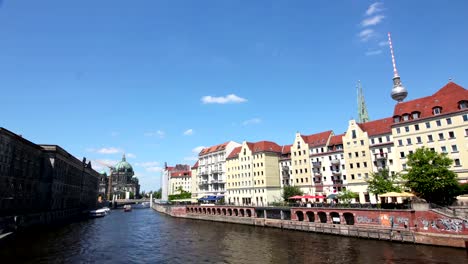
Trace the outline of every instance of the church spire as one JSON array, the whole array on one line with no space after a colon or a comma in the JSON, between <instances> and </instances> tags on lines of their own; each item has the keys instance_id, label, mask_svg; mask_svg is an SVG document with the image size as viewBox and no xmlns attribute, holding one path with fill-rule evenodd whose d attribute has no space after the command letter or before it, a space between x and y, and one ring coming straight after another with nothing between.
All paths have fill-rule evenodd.
<instances>
[{"instance_id":1,"label":"church spire","mask_svg":"<svg viewBox=\"0 0 468 264\"><path fill-rule=\"evenodd\" d=\"M122 161L126 161L125 153L123 153Z\"/></svg>"},{"instance_id":2,"label":"church spire","mask_svg":"<svg viewBox=\"0 0 468 264\"><path fill-rule=\"evenodd\" d=\"M359 81L358 80L357 90L358 96L357 94L358 100L358 123L364 123L369 121L369 118L367 108L362 90L361 82Z\"/></svg>"}]
</instances>

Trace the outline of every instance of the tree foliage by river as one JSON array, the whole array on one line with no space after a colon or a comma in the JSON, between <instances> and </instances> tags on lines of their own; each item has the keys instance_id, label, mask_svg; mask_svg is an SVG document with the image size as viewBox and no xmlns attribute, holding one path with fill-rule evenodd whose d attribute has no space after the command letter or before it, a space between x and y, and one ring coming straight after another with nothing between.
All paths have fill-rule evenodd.
<instances>
[{"instance_id":1,"label":"tree foliage by river","mask_svg":"<svg viewBox=\"0 0 468 264\"><path fill-rule=\"evenodd\" d=\"M169 201L181 199L187 199L191 198L191 193L184 190L183 190L181 186L178 186L180 187L176 190L180 193L178 194L173 194L168 196L168 199Z\"/></svg>"},{"instance_id":2,"label":"tree foliage by river","mask_svg":"<svg viewBox=\"0 0 468 264\"><path fill-rule=\"evenodd\" d=\"M289 198L293 196L299 195L303 195L303 192L300 188L296 186L284 186L282 192L282 196L284 200L284 201L288 201Z\"/></svg>"},{"instance_id":3,"label":"tree foliage by river","mask_svg":"<svg viewBox=\"0 0 468 264\"><path fill-rule=\"evenodd\" d=\"M392 175L387 168L384 168L384 169L376 173L372 173L370 178L371 179L367 180L368 186L368 192L370 193L377 194L381 194L389 192L401 192L401 187L399 186L398 185L397 181L399 177L399 174L396 174Z\"/></svg>"},{"instance_id":4,"label":"tree foliage by river","mask_svg":"<svg viewBox=\"0 0 468 264\"><path fill-rule=\"evenodd\" d=\"M425 199L426 201L443 205L448 205L452 204L456 197L460 192L460 186L457 180L457 175L449 169L453 161L445 154L438 153L432 150L423 147L418 149L413 153L408 155L407 159L407 164L408 168L407 173L402 175L402 178L406 181L405 185L413 191L420 197Z\"/></svg>"}]
</instances>

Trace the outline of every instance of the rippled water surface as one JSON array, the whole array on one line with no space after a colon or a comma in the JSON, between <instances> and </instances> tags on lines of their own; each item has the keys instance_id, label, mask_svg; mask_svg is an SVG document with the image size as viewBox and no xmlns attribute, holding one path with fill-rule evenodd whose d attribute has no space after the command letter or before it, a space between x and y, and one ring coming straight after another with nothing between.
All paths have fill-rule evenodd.
<instances>
[{"instance_id":1,"label":"rippled water surface","mask_svg":"<svg viewBox=\"0 0 468 264\"><path fill-rule=\"evenodd\" d=\"M107 217L74 223L64 226L33 231L15 236L0 244L0 263L172 263L350 263L468 263L468 255L463 249L457 249L395 243L275 229L174 218L157 213L150 209L143 209L125 213L116 209Z\"/></svg>"}]
</instances>

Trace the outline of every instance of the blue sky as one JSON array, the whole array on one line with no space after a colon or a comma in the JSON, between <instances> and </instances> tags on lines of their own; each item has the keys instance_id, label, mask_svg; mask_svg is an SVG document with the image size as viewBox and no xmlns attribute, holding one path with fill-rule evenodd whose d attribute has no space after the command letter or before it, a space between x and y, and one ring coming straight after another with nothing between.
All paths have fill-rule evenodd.
<instances>
[{"instance_id":1,"label":"blue sky","mask_svg":"<svg viewBox=\"0 0 468 264\"><path fill-rule=\"evenodd\" d=\"M350 118L357 118L356 82L361 79L370 118L375 119L391 116L395 102L389 96L392 86L392 67L390 53L386 43L388 30L392 36L398 70L409 93L407 100L432 94L452 79L457 83L468 88L468 29L468 1L226 1L86 0L74 1L52 0L0 0L0 82L2 109L0 113L0 125L36 143L58 144L76 156L109 163L119 160L125 151L145 191L155 189L160 186L160 170L164 162L193 164L200 146L210 146L230 140L243 141L271 140L281 144L291 144L296 131L309 134L331 129L338 133L344 132Z\"/></svg>"}]
</instances>

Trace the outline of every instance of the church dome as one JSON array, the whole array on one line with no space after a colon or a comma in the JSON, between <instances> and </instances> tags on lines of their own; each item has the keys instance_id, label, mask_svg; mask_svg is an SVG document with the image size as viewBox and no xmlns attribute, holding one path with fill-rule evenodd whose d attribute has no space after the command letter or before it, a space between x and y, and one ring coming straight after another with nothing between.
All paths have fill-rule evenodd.
<instances>
[{"instance_id":1,"label":"church dome","mask_svg":"<svg viewBox=\"0 0 468 264\"><path fill-rule=\"evenodd\" d=\"M133 169L131 165L126 161L125 154L124 154L121 161L117 163L114 167L115 171L118 172L133 172Z\"/></svg>"}]
</instances>

